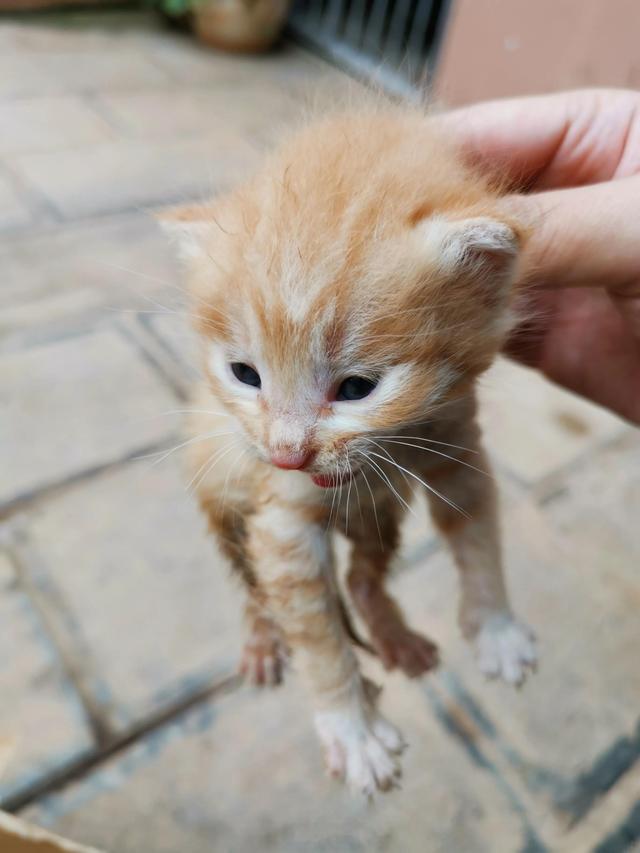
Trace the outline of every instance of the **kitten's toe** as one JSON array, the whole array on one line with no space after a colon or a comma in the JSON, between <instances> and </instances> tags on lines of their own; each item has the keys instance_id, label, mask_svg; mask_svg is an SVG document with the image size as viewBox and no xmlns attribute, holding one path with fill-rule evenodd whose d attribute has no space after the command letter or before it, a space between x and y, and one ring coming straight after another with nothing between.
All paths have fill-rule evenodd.
<instances>
[{"instance_id":1,"label":"kitten's toe","mask_svg":"<svg viewBox=\"0 0 640 853\"><path fill-rule=\"evenodd\" d=\"M437 646L427 638L412 631L403 625L396 625L373 638L373 643L385 668L389 670L399 668L409 677L415 678L438 666L439 660L439 654Z\"/></svg>"},{"instance_id":2,"label":"kitten's toe","mask_svg":"<svg viewBox=\"0 0 640 853\"><path fill-rule=\"evenodd\" d=\"M476 652L479 668L487 677L494 678L498 677L507 683L516 686L522 684L530 672L534 670L537 662L537 654L535 637L532 631L526 626L516 622L510 614L498 614L489 618L482 626L475 640Z\"/></svg>"},{"instance_id":3,"label":"kitten's toe","mask_svg":"<svg viewBox=\"0 0 640 853\"><path fill-rule=\"evenodd\" d=\"M401 775L401 769L397 755L404 746L403 738L393 726L376 713L371 720L366 719L361 712L346 709L341 711L319 712L315 718L316 726L324 747L328 772L333 776L345 780L353 792L371 797L378 791L388 791L397 786Z\"/></svg>"},{"instance_id":4,"label":"kitten's toe","mask_svg":"<svg viewBox=\"0 0 640 853\"><path fill-rule=\"evenodd\" d=\"M282 683L288 656L283 644L279 639L271 638L257 638L253 637L245 644L239 668L239 672L247 682L255 686L276 686Z\"/></svg>"}]
</instances>

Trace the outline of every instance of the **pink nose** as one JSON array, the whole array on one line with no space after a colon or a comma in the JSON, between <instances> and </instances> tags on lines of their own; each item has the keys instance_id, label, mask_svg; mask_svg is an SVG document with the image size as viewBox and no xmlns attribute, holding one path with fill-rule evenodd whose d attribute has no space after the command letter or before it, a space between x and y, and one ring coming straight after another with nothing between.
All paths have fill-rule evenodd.
<instances>
[{"instance_id":1,"label":"pink nose","mask_svg":"<svg viewBox=\"0 0 640 853\"><path fill-rule=\"evenodd\" d=\"M299 450L278 449L271 453L271 463L279 468L287 470L299 470L305 468L310 461L311 457L311 453L307 449Z\"/></svg>"}]
</instances>

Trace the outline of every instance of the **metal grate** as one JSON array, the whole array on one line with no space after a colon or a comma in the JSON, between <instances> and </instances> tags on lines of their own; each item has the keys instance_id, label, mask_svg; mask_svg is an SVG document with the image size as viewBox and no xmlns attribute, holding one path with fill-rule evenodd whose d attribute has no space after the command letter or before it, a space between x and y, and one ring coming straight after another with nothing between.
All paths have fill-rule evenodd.
<instances>
[{"instance_id":1,"label":"metal grate","mask_svg":"<svg viewBox=\"0 0 640 853\"><path fill-rule=\"evenodd\" d=\"M363 76L376 79L385 88L404 94L426 84L428 74L433 66L450 0L296 0L290 20L291 32L334 61Z\"/></svg>"}]
</instances>

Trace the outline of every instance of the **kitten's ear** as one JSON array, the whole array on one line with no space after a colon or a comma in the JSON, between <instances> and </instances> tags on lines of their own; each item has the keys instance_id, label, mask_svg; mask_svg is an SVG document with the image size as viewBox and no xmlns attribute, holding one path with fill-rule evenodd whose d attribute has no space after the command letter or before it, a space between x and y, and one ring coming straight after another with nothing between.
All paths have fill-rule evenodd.
<instances>
[{"instance_id":1,"label":"kitten's ear","mask_svg":"<svg viewBox=\"0 0 640 853\"><path fill-rule=\"evenodd\" d=\"M422 245L428 249L429 255L436 258L440 267L446 272L452 275L467 273L477 277L491 279L494 284L510 280L520 250L522 239L516 228L502 221L487 217L477 217L454 220L438 217L433 217L422 221L417 227L421 230Z\"/></svg>"},{"instance_id":2,"label":"kitten's ear","mask_svg":"<svg viewBox=\"0 0 640 853\"><path fill-rule=\"evenodd\" d=\"M204 205L187 205L178 207L173 207L156 214L156 219L164 231L177 246L179 256L183 260L189 260L205 255L207 243L216 230L215 222L211 208Z\"/></svg>"}]
</instances>

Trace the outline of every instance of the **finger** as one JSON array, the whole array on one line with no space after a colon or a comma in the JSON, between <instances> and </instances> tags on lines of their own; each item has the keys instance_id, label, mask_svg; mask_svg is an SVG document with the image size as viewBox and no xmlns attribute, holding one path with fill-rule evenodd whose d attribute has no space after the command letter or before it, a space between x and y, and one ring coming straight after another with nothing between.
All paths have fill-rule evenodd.
<instances>
[{"instance_id":1,"label":"finger","mask_svg":"<svg viewBox=\"0 0 640 853\"><path fill-rule=\"evenodd\" d=\"M503 200L506 211L530 225L530 235L523 250L520 272L522 281L550 288L578 287L605 287L618 297L630 298L640 296L640 175L618 181L567 190L561 190L527 196L512 196Z\"/></svg>"},{"instance_id":2,"label":"finger","mask_svg":"<svg viewBox=\"0 0 640 853\"><path fill-rule=\"evenodd\" d=\"M453 111L439 119L473 161L498 174L513 186L541 189L582 185L637 173L640 169L640 121L636 117L640 112L640 94L628 90L590 89L548 95L492 101Z\"/></svg>"}]
</instances>

